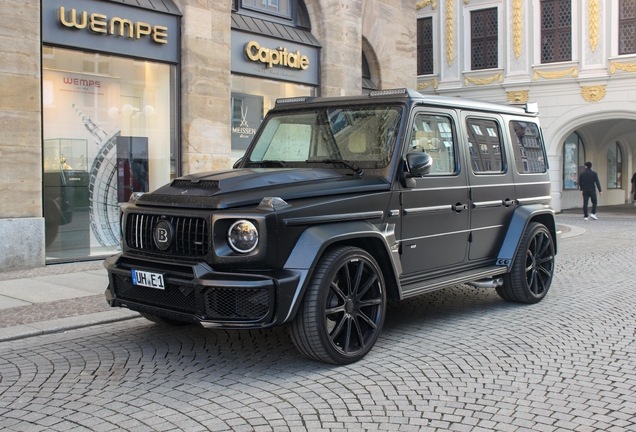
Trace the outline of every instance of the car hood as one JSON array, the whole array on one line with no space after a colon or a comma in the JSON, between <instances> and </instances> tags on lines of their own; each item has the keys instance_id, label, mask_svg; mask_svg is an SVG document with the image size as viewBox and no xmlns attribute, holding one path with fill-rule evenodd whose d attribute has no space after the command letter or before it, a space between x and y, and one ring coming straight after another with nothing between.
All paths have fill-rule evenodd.
<instances>
[{"instance_id":1,"label":"car hood","mask_svg":"<svg viewBox=\"0 0 636 432\"><path fill-rule=\"evenodd\" d=\"M388 190L390 186L387 179L378 176L360 177L349 172L345 174L333 169L287 168L274 169L264 168L242 168L194 174L179 178L151 193L144 194L136 201L137 205L219 209L258 204L264 197L279 197L285 200L321 196Z\"/></svg>"}]
</instances>

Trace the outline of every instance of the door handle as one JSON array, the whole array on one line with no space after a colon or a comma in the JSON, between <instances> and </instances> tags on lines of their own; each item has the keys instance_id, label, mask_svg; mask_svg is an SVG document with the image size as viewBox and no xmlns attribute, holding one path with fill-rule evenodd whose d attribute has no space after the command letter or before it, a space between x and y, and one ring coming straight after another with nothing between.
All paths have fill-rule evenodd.
<instances>
[{"instance_id":1,"label":"door handle","mask_svg":"<svg viewBox=\"0 0 636 432\"><path fill-rule=\"evenodd\" d=\"M503 201L503 205L506 207L510 207L508 206L514 205L515 201L516 200L512 200L506 199Z\"/></svg>"},{"instance_id":2,"label":"door handle","mask_svg":"<svg viewBox=\"0 0 636 432\"><path fill-rule=\"evenodd\" d=\"M460 212L463 210L467 210L469 205L465 204L458 203L452 206L452 210L456 212Z\"/></svg>"}]
</instances>

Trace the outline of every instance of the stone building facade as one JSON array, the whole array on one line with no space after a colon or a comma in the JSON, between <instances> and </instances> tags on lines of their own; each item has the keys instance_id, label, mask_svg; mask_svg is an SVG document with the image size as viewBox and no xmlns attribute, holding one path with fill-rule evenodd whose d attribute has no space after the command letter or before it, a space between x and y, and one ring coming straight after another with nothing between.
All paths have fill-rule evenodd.
<instances>
[{"instance_id":1,"label":"stone building facade","mask_svg":"<svg viewBox=\"0 0 636 432\"><path fill-rule=\"evenodd\" d=\"M50 263L99 258L117 251L116 206L137 188L153 188L175 176L230 167L237 154L233 150L233 131L252 130L234 123L247 123L249 98L265 103L278 93L266 94L265 86L325 96L360 94L366 88L416 87L415 8L411 0L362 0L218 1L180 0L157 2L139 0L135 6L121 0L1 0L0 51L4 60L0 68L0 271L41 266ZM262 64L253 66L253 73L235 73L247 59L232 52L241 37L270 49L296 47L292 53L316 55L309 67L310 79L295 71L276 72L280 77L262 76L274 69ZM176 58L166 53L176 45Z\"/></svg>"}]
</instances>

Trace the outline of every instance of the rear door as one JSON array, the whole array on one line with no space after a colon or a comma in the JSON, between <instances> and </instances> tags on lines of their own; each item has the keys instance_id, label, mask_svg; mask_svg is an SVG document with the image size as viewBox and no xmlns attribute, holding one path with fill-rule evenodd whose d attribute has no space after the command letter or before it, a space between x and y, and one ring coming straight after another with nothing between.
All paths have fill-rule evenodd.
<instances>
[{"instance_id":1,"label":"rear door","mask_svg":"<svg viewBox=\"0 0 636 432\"><path fill-rule=\"evenodd\" d=\"M468 259L472 261L495 258L498 254L515 208L515 192L513 170L509 163L510 156L506 148L505 124L502 117L496 115L464 113L462 117L466 133L466 149L468 153L469 167L467 167L470 189L470 229Z\"/></svg>"},{"instance_id":2,"label":"rear door","mask_svg":"<svg viewBox=\"0 0 636 432\"><path fill-rule=\"evenodd\" d=\"M464 263L466 256L469 231L468 190L465 173L461 171L458 157L457 118L454 111L423 109L415 112L412 123L410 140L407 141L406 152L426 152L433 158L433 165L429 174L420 178L415 178L412 187L402 185L401 196L402 213L401 254L403 273L408 274L427 272Z\"/></svg>"}]
</instances>

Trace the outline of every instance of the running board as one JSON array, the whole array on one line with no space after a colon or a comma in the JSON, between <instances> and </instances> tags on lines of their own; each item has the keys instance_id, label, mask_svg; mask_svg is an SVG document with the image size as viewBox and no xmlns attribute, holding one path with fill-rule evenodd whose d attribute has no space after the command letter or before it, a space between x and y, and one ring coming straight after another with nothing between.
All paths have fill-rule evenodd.
<instances>
[{"instance_id":1,"label":"running board","mask_svg":"<svg viewBox=\"0 0 636 432\"><path fill-rule=\"evenodd\" d=\"M490 266L492 267L481 268L476 270L472 270L432 279L409 283L408 285L402 285L401 294L402 299L416 296L444 288L467 282L481 279L490 278L506 273L508 270L506 266Z\"/></svg>"}]
</instances>

